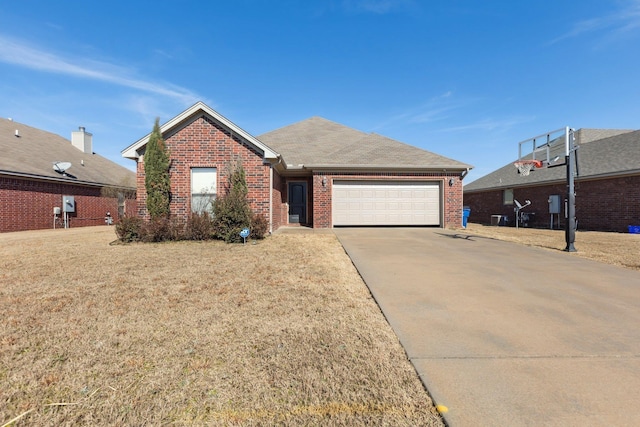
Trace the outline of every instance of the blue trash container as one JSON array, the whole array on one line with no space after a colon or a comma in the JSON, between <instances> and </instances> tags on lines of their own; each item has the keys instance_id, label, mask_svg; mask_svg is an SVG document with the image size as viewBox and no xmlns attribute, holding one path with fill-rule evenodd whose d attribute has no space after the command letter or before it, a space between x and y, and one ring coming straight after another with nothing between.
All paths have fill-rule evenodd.
<instances>
[{"instance_id":1,"label":"blue trash container","mask_svg":"<svg viewBox=\"0 0 640 427\"><path fill-rule=\"evenodd\" d=\"M462 225L465 229L467 226L468 218L469 218L471 210L470 208L465 206L463 209Z\"/></svg>"}]
</instances>

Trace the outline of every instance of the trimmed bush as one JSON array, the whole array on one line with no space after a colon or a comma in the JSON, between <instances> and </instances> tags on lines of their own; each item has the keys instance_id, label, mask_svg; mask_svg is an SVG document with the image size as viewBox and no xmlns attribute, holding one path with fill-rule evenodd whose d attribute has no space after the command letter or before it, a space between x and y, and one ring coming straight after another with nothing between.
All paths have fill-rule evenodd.
<instances>
[{"instance_id":1,"label":"trimmed bush","mask_svg":"<svg viewBox=\"0 0 640 427\"><path fill-rule=\"evenodd\" d=\"M140 241L142 238L144 223L142 219L138 217L127 217L125 216L119 221L115 225L115 231L117 236L120 241L129 243L132 242Z\"/></svg>"},{"instance_id":2,"label":"trimmed bush","mask_svg":"<svg viewBox=\"0 0 640 427\"><path fill-rule=\"evenodd\" d=\"M210 216L207 212L201 214L193 213L186 223L184 234L184 238L188 240L208 240L213 238L213 222Z\"/></svg>"},{"instance_id":3,"label":"trimmed bush","mask_svg":"<svg viewBox=\"0 0 640 427\"><path fill-rule=\"evenodd\" d=\"M251 237L255 239L263 239L267 234L269 230L269 225L267 219L263 216L259 214L253 214L251 220Z\"/></svg>"},{"instance_id":4,"label":"trimmed bush","mask_svg":"<svg viewBox=\"0 0 640 427\"><path fill-rule=\"evenodd\" d=\"M167 218L155 218L157 219L152 219L144 224L141 238L143 242L160 242L176 240L181 240L182 236L182 228L176 223Z\"/></svg>"}]
</instances>

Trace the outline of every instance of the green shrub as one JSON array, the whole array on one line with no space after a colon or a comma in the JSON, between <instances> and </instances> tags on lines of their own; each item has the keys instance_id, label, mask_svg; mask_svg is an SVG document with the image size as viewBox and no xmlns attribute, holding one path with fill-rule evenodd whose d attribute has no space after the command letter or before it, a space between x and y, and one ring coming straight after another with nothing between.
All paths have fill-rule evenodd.
<instances>
[{"instance_id":1,"label":"green shrub","mask_svg":"<svg viewBox=\"0 0 640 427\"><path fill-rule=\"evenodd\" d=\"M247 198L248 188L246 182L244 170L239 162L234 163L236 164L230 166L230 187L225 195L220 196L214 201L213 208L214 218L213 225L213 229L215 237L229 243L238 243L243 241L239 234L243 228L249 228L251 224L251 212Z\"/></svg>"},{"instance_id":2,"label":"green shrub","mask_svg":"<svg viewBox=\"0 0 640 427\"><path fill-rule=\"evenodd\" d=\"M263 239L267 234L269 230L269 224L266 218L262 215L258 214L253 214L251 220L251 237L255 239Z\"/></svg>"},{"instance_id":3,"label":"green shrub","mask_svg":"<svg viewBox=\"0 0 640 427\"><path fill-rule=\"evenodd\" d=\"M213 222L210 216L207 212L201 214L193 213L186 223L184 234L184 238L190 240L208 240L213 238Z\"/></svg>"},{"instance_id":4,"label":"green shrub","mask_svg":"<svg viewBox=\"0 0 640 427\"><path fill-rule=\"evenodd\" d=\"M144 242L159 242L181 240L182 238L182 230L179 224L167 218L156 218L150 220L144 224L142 231L141 240Z\"/></svg>"},{"instance_id":5,"label":"green shrub","mask_svg":"<svg viewBox=\"0 0 640 427\"><path fill-rule=\"evenodd\" d=\"M160 131L159 120L156 119L153 129L146 147L144 159L145 175L145 188L147 193L146 204L147 210L152 220L169 217L170 211L171 186L169 173L170 165L170 157Z\"/></svg>"},{"instance_id":6,"label":"green shrub","mask_svg":"<svg viewBox=\"0 0 640 427\"><path fill-rule=\"evenodd\" d=\"M144 223L142 219L138 217L128 217L126 216L121 219L115 224L115 231L117 236L120 241L129 243L132 242L140 241L142 237Z\"/></svg>"},{"instance_id":7,"label":"green shrub","mask_svg":"<svg viewBox=\"0 0 640 427\"><path fill-rule=\"evenodd\" d=\"M214 203L214 223L213 228L215 237L229 243L238 243L244 240L238 235L242 229L250 227L250 211L248 208L248 204L235 194L228 194L230 195L216 199Z\"/></svg>"}]
</instances>

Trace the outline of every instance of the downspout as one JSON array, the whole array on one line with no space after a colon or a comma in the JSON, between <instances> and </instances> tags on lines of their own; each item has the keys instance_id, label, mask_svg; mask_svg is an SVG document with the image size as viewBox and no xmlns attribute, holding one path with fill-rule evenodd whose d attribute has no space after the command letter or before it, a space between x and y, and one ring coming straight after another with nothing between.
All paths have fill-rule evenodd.
<instances>
[{"instance_id":1,"label":"downspout","mask_svg":"<svg viewBox=\"0 0 640 427\"><path fill-rule=\"evenodd\" d=\"M461 182L464 179L469 172L470 170L470 168L466 168L466 170L461 173L460 178Z\"/></svg>"},{"instance_id":2,"label":"downspout","mask_svg":"<svg viewBox=\"0 0 640 427\"><path fill-rule=\"evenodd\" d=\"M269 234L273 234L273 166L274 165L270 164L269 185Z\"/></svg>"}]
</instances>

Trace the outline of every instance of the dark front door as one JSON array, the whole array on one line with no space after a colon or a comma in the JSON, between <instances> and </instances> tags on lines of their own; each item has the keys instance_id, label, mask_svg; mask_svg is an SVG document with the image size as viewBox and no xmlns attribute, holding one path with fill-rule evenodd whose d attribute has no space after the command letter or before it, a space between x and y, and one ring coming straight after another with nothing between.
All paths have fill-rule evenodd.
<instances>
[{"instance_id":1,"label":"dark front door","mask_svg":"<svg viewBox=\"0 0 640 427\"><path fill-rule=\"evenodd\" d=\"M289 200L289 223L306 223L307 194L306 190L307 186L306 182L291 182L288 184Z\"/></svg>"}]
</instances>

